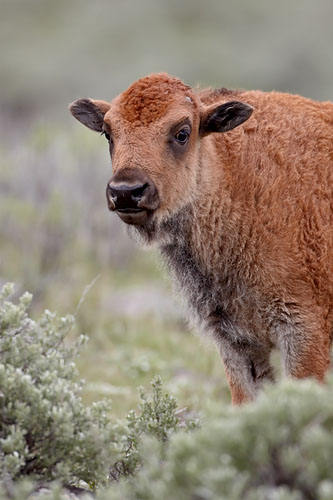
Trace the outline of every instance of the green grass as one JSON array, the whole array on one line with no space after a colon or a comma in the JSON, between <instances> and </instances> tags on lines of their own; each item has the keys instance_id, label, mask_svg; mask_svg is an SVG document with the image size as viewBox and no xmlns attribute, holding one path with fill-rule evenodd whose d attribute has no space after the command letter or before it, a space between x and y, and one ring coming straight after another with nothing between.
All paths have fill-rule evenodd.
<instances>
[{"instance_id":1,"label":"green grass","mask_svg":"<svg viewBox=\"0 0 333 500\"><path fill-rule=\"evenodd\" d=\"M91 339L81 353L78 363L80 373L87 382L84 391L84 399L89 403L105 397L112 398L114 413L121 417L131 408L135 407L138 400L137 386L146 386L156 373L160 374L171 392L178 397L181 405L187 406L189 410L199 411L211 400L230 401L222 366L217 351L177 323L167 323L153 317L139 318L113 317L105 314L95 323L93 331L85 330Z\"/></svg>"}]
</instances>

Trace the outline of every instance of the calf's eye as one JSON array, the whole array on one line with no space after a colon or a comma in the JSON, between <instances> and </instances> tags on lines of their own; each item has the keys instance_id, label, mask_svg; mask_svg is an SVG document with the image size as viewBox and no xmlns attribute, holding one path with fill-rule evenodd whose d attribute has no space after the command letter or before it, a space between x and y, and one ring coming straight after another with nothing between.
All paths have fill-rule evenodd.
<instances>
[{"instance_id":1,"label":"calf's eye","mask_svg":"<svg viewBox=\"0 0 333 500\"><path fill-rule=\"evenodd\" d=\"M182 129L175 135L176 142L177 141L179 144L183 145L187 143L190 133L190 131L186 128Z\"/></svg>"},{"instance_id":2,"label":"calf's eye","mask_svg":"<svg viewBox=\"0 0 333 500\"><path fill-rule=\"evenodd\" d=\"M108 142L110 142L111 137L110 136L106 131L103 131L102 134L103 135L105 136Z\"/></svg>"}]
</instances>

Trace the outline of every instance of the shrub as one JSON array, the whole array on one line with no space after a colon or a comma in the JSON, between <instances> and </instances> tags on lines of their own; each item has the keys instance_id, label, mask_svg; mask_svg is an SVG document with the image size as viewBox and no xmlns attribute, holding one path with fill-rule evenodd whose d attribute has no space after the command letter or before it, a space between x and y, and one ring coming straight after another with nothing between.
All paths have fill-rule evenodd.
<instances>
[{"instance_id":1,"label":"shrub","mask_svg":"<svg viewBox=\"0 0 333 500\"><path fill-rule=\"evenodd\" d=\"M121 459L113 465L110 474L111 478L116 480L123 476L133 475L139 469L142 464L141 451L140 447L144 436L155 437L161 444L161 450L165 450L165 446L171 435L181 430L185 431L192 430L198 427L199 423L197 419L189 418L185 413L186 409L178 410L176 398L169 394L163 392L162 381L159 376L155 376L151 383L152 390L150 395L144 388L139 388L141 401L138 406L138 414L132 409L127 418L127 435L124 441Z\"/></svg>"},{"instance_id":2,"label":"shrub","mask_svg":"<svg viewBox=\"0 0 333 500\"><path fill-rule=\"evenodd\" d=\"M0 427L0 477L9 477L15 480L27 476L41 480L49 480L58 479L65 483L74 484L84 481L92 487L107 482L110 464L118 457L118 448L115 427L109 417L109 406L105 401L88 407L84 406L80 396L82 384L78 379L75 365L73 359L85 338L81 336L76 343L70 345L63 340L73 325L73 318L68 316L61 319L47 310L39 321L34 321L28 317L27 310L31 301L31 294L25 293L20 299L17 305L7 300L14 288L10 285L6 285L0 295L0 410L1 414Z\"/></svg>"},{"instance_id":3,"label":"shrub","mask_svg":"<svg viewBox=\"0 0 333 500\"><path fill-rule=\"evenodd\" d=\"M298 381L286 380L279 384L266 387L255 402L238 408L216 408L205 420L201 429L191 434L181 432L172 436L166 449L153 438L144 440L140 452L144 464L133 479L121 482L100 495L111 500L167 500L171 499L186 500L333 500L333 397L333 381L331 377L326 386L311 380Z\"/></svg>"},{"instance_id":4,"label":"shrub","mask_svg":"<svg viewBox=\"0 0 333 500\"><path fill-rule=\"evenodd\" d=\"M138 406L138 412L131 411L126 421L116 423L112 421L109 404L105 401L86 406L81 401L82 382L78 377L74 359L86 339L83 335L74 343L63 342L75 319L70 316L60 318L46 309L40 321L32 321L27 312L32 296L26 292L16 304L7 299L14 291L13 285L6 285L0 295L0 446L0 496L10 488L12 498L24 498L27 491L32 491L41 484L57 480L59 485L89 487L94 489L108 483L110 479L115 479L134 474L141 466L140 444L144 435L153 436L165 446L170 434L180 430L193 428L198 424L194 419L184 419L184 411L178 409L176 399L163 391L161 378L156 376L152 382L151 394L140 388L141 402Z\"/></svg>"}]
</instances>

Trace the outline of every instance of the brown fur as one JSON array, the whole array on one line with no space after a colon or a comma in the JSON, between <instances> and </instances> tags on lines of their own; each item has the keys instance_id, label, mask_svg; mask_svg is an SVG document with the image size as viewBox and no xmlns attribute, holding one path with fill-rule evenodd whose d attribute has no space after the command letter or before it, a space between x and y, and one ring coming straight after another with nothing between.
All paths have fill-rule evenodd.
<instances>
[{"instance_id":1,"label":"brown fur","mask_svg":"<svg viewBox=\"0 0 333 500\"><path fill-rule=\"evenodd\" d=\"M129 123L137 123L138 126L147 125L157 120L163 115L174 100L174 95L179 93L191 96L194 96L191 88L176 78L170 78L166 73L143 78L129 87L126 91L122 93L119 101L121 117Z\"/></svg>"},{"instance_id":2,"label":"brown fur","mask_svg":"<svg viewBox=\"0 0 333 500\"><path fill-rule=\"evenodd\" d=\"M333 104L315 102L302 97L274 92L207 90L196 93L178 80L164 74L151 76L138 81L111 103L104 117L105 126L112 130L114 141L112 160L115 174L128 167L139 169L154 182L161 200L159 207L147 224L133 228L144 241L158 246L173 276L178 290L184 298L191 320L215 341L224 363L234 402L239 403L252 399L263 381L275 379L269 360L272 347L280 349L286 373L297 378L312 376L322 381L329 366L329 354L333 333ZM252 118L227 133L216 133L200 136L201 122L211 109L231 100L250 104L254 109ZM192 131L188 144L180 155L174 155L166 140L170 126L185 116L191 120Z\"/></svg>"}]
</instances>

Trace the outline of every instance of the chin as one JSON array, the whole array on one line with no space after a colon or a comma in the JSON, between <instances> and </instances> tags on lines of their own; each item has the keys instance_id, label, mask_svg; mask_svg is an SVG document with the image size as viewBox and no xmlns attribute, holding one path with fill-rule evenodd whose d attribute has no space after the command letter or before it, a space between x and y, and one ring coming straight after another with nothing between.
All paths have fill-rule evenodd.
<instances>
[{"instance_id":1,"label":"chin","mask_svg":"<svg viewBox=\"0 0 333 500\"><path fill-rule=\"evenodd\" d=\"M144 209L117 209L116 212L120 219L127 224L131 225L142 226L146 224L151 218L152 215L148 210Z\"/></svg>"}]
</instances>

